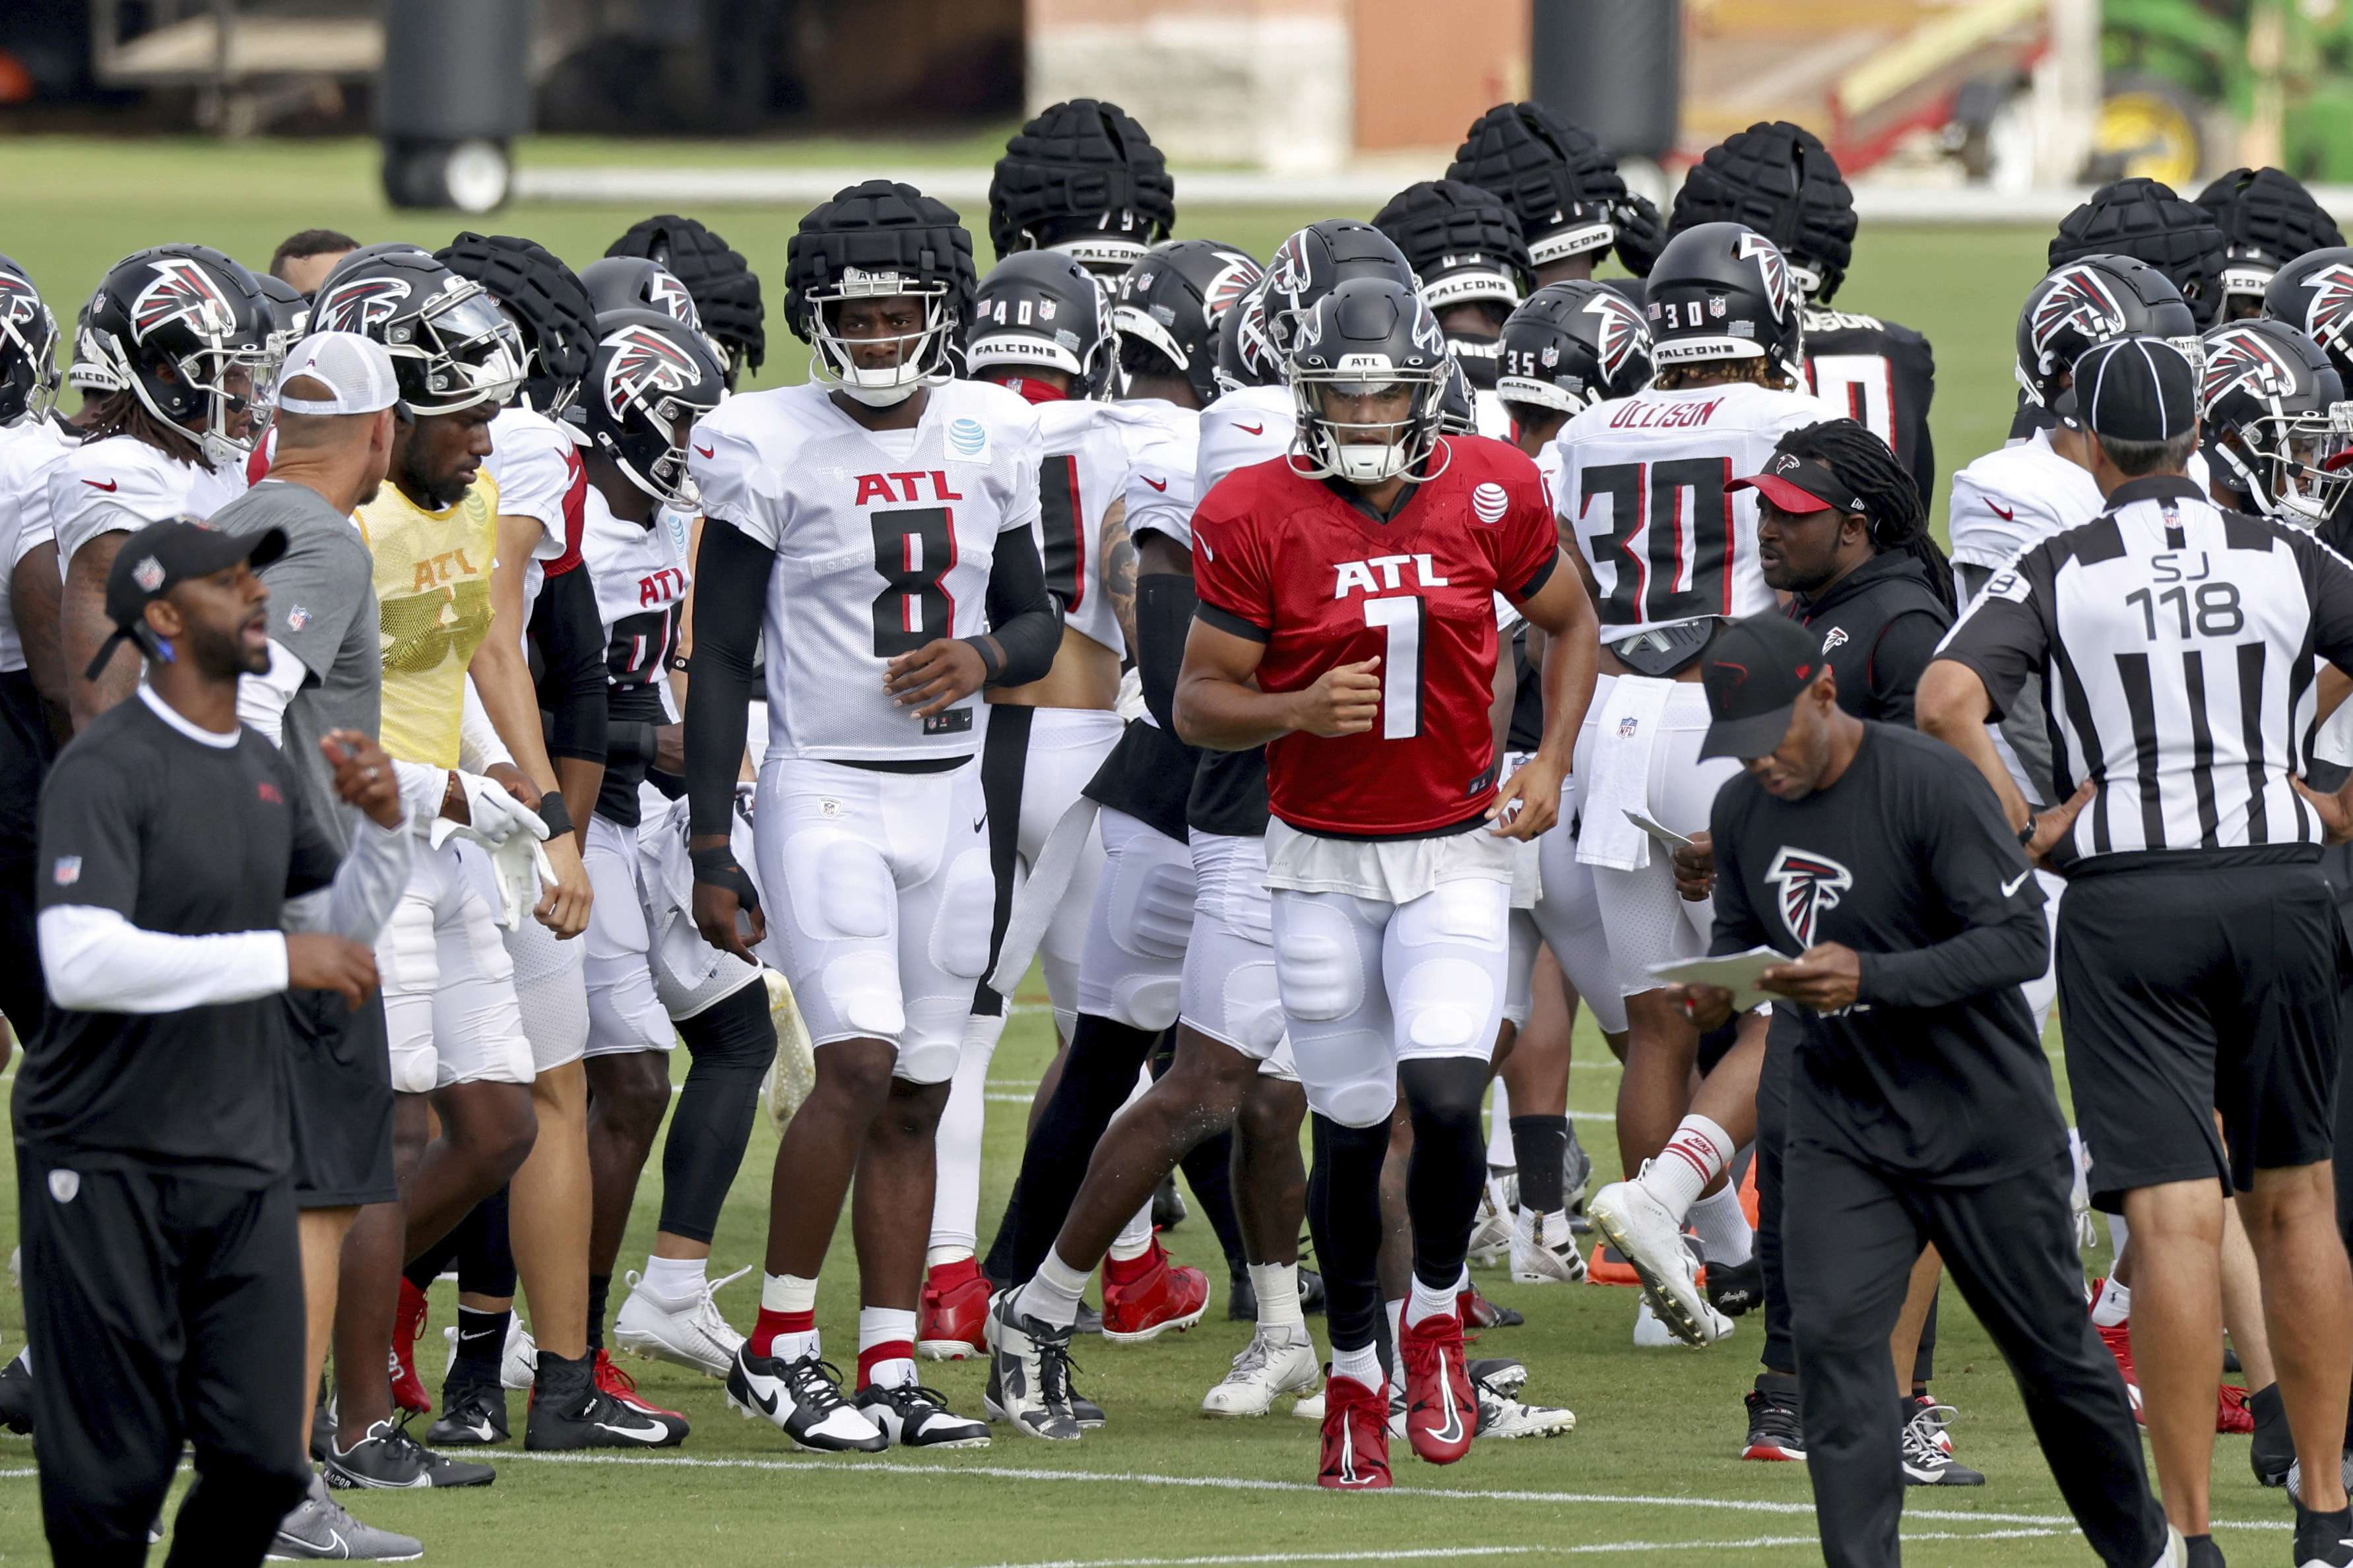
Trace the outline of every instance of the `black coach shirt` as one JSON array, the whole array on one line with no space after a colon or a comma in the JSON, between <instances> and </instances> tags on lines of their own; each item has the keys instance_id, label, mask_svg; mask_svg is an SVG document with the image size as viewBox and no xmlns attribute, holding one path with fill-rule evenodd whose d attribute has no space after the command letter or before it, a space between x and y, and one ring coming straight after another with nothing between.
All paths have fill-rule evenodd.
<instances>
[{"instance_id":1,"label":"black coach shirt","mask_svg":"<svg viewBox=\"0 0 2353 1568\"><path fill-rule=\"evenodd\" d=\"M178 731L149 708L142 691L98 717L59 756L41 796L36 887L41 910L78 904L115 911L143 931L185 936L279 931L284 899L330 884L338 858L304 809L289 760L255 731L241 728L234 747L215 747ZM290 1157L284 1006L277 994L161 1014L51 1010L42 1031L27 1044L14 1097L15 1133L38 1162L81 1168L152 1169L244 1187L261 1187L288 1170Z\"/></svg>"},{"instance_id":2,"label":"black coach shirt","mask_svg":"<svg viewBox=\"0 0 2353 1568\"><path fill-rule=\"evenodd\" d=\"M1784 614L1821 635L1820 650L1836 675L1839 706L1859 718L1914 727L1917 683L1952 621L1952 615L1929 582L1926 567L1909 552L1883 552L1864 561L1814 598L1795 595Z\"/></svg>"},{"instance_id":3,"label":"black coach shirt","mask_svg":"<svg viewBox=\"0 0 2353 1568\"><path fill-rule=\"evenodd\" d=\"M1744 772L1717 794L1710 820L1716 867L1713 952L1736 952L1766 943L1793 956L1820 942L1841 942L1862 954L1858 1003L1830 1016L1777 998L1774 1016L1793 1013L1798 1024L1788 1136L1836 1149L1899 1176L1971 1184L1993 1181L2052 1158L2066 1140L2051 1074L2019 985L2043 973L2049 961L2042 894L1989 786L1957 751L1909 730L1867 721L1858 755L1834 784L1792 804L1773 797Z\"/></svg>"}]
</instances>

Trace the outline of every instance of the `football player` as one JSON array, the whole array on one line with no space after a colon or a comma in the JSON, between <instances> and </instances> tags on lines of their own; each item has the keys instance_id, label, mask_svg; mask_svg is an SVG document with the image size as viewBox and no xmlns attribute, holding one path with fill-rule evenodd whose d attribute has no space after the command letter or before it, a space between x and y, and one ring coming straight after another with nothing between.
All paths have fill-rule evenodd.
<instances>
[{"instance_id":1,"label":"football player","mask_svg":"<svg viewBox=\"0 0 2353 1568\"><path fill-rule=\"evenodd\" d=\"M1851 191L1827 147L1811 132L1787 121L1755 124L1709 149L1676 194L1670 234L1703 222L1742 222L1776 242L1805 299L1805 388L1865 426L1894 450L1913 474L1922 495L1934 494L1936 474L1928 420L1936 384L1933 352L1919 331L1875 316L1829 308L1843 279L1857 226Z\"/></svg>"},{"instance_id":2,"label":"football player","mask_svg":"<svg viewBox=\"0 0 2353 1568\"><path fill-rule=\"evenodd\" d=\"M728 247L724 239L696 220L667 214L640 221L607 247L607 257L650 259L686 289L702 329L721 349L728 390L733 392L744 371L758 371L765 359L765 310L758 279L741 255Z\"/></svg>"},{"instance_id":3,"label":"football player","mask_svg":"<svg viewBox=\"0 0 2353 1568\"><path fill-rule=\"evenodd\" d=\"M2234 169L2212 181L2196 201L2210 215L2225 243L2213 279L2209 321L2229 321L2261 315L2264 290L2282 266L2312 251L2343 246L2344 238L2337 226L2301 183L2276 168Z\"/></svg>"},{"instance_id":4,"label":"football player","mask_svg":"<svg viewBox=\"0 0 2353 1568\"><path fill-rule=\"evenodd\" d=\"M90 414L82 441L47 469L49 516L64 578L59 635L75 729L129 694L138 680L138 660L116 657L93 681L86 669L110 629L102 605L105 577L121 541L152 519L180 514L204 517L248 488L244 464L268 414L256 404L257 389L275 375L269 354L277 319L250 272L227 256L201 246L173 244L136 252L111 268L91 300L81 344L114 384Z\"/></svg>"},{"instance_id":5,"label":"football player","mask_svg":"<svg viewBox=\"0 0 2353 1568\"><path fill-rule=\"evenodd\" d=\"M1021 250L1041 248L1060 251L1110 280L1126 270L1152 246L1167 238L1175 223L1174 187L1163 156L1142 126L1114 104L1080 98L1050 105L1008 140L1007 153L995 165L989 193L989 237L999 260Z\"/></svg>"},{"instance_id":6,"label":"football player","mask_svg":"<svg viewBox=\"0 0 2353 1568\"><path fill-rule=\"evenodd\" d=\"M1484 190L1451 179L1418 183L1393 197L1372 220L1406 257L1472 388L1478 432L1507 439L1510 423L1495 395L1499 372L1499 335L1504 322L1533 287L1534 268L1517 216Z\"/></svg>"},{"instance_id":7,"label":"football player","mask_svg":"<svg viewBox=\"0 0 2353 1568\"><path fill-rule=\"evenodd\" d=\"M1732 765L1697 756L1708 720L1698 658L1723 623L1774 605L1757 563L1754 495L1725 490L1731 476L1759 471L1784 431L1837 416L1803 389L1803 295L1787 260L1772 240L1737 223L1688 226L1668 243L1648 281L1645 299L1657 375L1649 390L1576 414L1556 438L1562 466L1555 500L1600 609L1602 675L1579 742L1577 860L1590 868L1628 1022L1629 1051L1617 1111L1622 1168L1637 1174L1602 1189L1587 1205L1597 1231L1641 1276L1646 1303L1637 1342L1664 1342L1658 1328L1695 1345L1722 1338L1731 1322L1702 1291L1680 1235L1687 1219L1699 1237L1711 1278L1750 1267L1754 1237L1725 1168L1751 1134L1764 1018L1744 1019L1737 1045L1692 1089L1699 1038L1651 968L1705 951L1710 906L1677 897L1664 840L1640 821L1684 837L1705 827L1709 803Z\"/></svg>"},{"instance_id":8,"label":"football player","mask_svg":"<svg viewBox=\"0 0 2353 1568\"><path fill-rule=\"evenodd\" d=\"M2339 459L2353 438L2353 405L2345 405L2343 379L2327 354L2304 333L2283 321L2242 318L2226 321L2204 332L2200 410L2201 430L2210 448L2210 488L2219 505L2251 515L2265 515L2306 530L2315 529L2335 510L2353 476Z\"/></svg>"},{"instance_id":9,"label":"football player","mask_svg":"<svg viewBox=\"0 0 2353 1568\"><path fill-rule=\"evenodd\" d=\"M702 425L689 463L705 502L686 740L698 924L707 941L752 962L750 943L771 939L816 1045L816 1086L786 1131L777 1153L759 1319L727 1377L730 1402L775 1423L798 1446L829 1450L986 1444L987 1427L956 1416L914 1380L916 1317L933 1199L933 1135L987 955L994 900L976 722L982 687L1022 687L1049 674L1063 632L1037 546L1039 434L1029 405L1002 387L951 379L955 342L972 307L971 241L950 209L908 186L877 179L844 190L804 217L788 250L787 321L816 351L809 384L734 396ZM853 1224L861 1261L858 1405L845 1401L820 1354L815 1311L818 1277L854 1170L862 1175ZM770 925L729 844L754 653L764 635L770 735L754 815L756 852L776 918Z\"/></svg>"},{"instance_id":10,"label":"football player","mask_svg":"<svg viewBox=\"0 0 2353 1568\"><path fill-rule=\"evenodd\" d=\"M1497 103L1472 125L1445 176L1494 194L1518 215L1538 285L1589 279L1597 263L1610 252L1638 279L1647 276L1666 237L1656 205L1628 189L1610 153L1583 129L1561 120L1537 103ZM1639 299L1639 283L1629 292Z\"/></svg>"},{"instance_id":11,"label":"football player","mask_svg":"<svg viewBox=\"0 0 2353 1568\"><path fill-rule=\"evenodd\" d=\"M1265 747L1269 811L1264 859L1279 990L1298 1069L1316 1121L1309 1215L1326 1275L1334 1351L1318 1483L1347 1489L1387 1486L1390 1406L1378 1350L1380 1181L1400 1087L1414 1126L1412 1287L1400 1337L1407 1439L1425 1460L1451 1463L1466 1454L1481 1415L1462 1348L1457 1290L1484 1166L1479 1112L1504 1005L1513 838L1532 838L1554 821L1573 732L1592 682L1592 607L1564 574L1535 467L1504 444L1438 435L1448 356L1435 317L1407 286L1363 276L1339 284L1284 328L1302 456L1253 465L1210 489L1194 518L1198 605L1174 709L1180 734L1222 751ZM1556 638L1547 658L1549 714L1538 757L1498 788L1492 720L1498 591ZM999 1343L1022 1330L998 1317Z\"/></svg>"},{"instance_id":12,"label":"football player","mask_svg":"<svg viewBox=\"0 0 2353 1568\"><path fill-rule=\"evenodd\" d=\"M2339 246L2309 252L2283 265L2264 289L2262 316L2284 321L2299 330L2326 353L2341 379L2353 380L2353 249ZM2353 502L2342 494L2317 531L2320 540L2341 553L2353 547Z\"/></svg>"}]
</instances>

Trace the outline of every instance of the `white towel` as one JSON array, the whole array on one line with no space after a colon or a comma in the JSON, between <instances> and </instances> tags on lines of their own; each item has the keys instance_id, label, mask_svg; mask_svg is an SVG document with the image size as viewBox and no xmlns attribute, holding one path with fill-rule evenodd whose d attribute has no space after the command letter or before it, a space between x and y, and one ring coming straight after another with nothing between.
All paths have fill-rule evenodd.
<instances>
[{"instance_id":1,"label":"white towel","mask_svg":"<svg viewBox=\"0 0 2353 1568\"><path fill-rule=\"evenodd\" d=\"M986 983L1008 999L1028 971L1053 916L1068 890L1089 837L1094 833L1100 805L1082 795L1071 804L1050 830L1027 879L1013 900L997 964Z\"/></svg>"},{"instance_id":2,"label":"white towel","mask_svg":"<svg viewBox=\"0 0 2353 1568\"><path fill-rule=\"evenodd\" d=\"M1667 679L1621 675L1614 680L1599 721L1581 805L1577 858L1581 863L1632 872L1648 867L1651 850L1650 837L1625 816L1628 808L1650 812L1651 756L1662 733L1664 710L1676 683Z\"/></svg>"}]
</instances>

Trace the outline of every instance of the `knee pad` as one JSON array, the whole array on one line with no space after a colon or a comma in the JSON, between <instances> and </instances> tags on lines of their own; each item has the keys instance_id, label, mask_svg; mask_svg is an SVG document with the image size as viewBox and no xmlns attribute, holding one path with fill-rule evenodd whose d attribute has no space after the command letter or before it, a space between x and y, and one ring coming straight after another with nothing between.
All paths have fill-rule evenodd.
<instances>
[{"instance_id":1,"label":"knee pad","mask_svg":"<svg viewBox=\"0 0 2353 1568\"><path fill-rule=\"evenodd\" d=\"M1284 926L1275 942L1277 974L1282 1004L1288 1015L1304 1020L1322 1022L1345 1018L1364 1005L1366 978L1356 932L1345 913L1325 902L1303 900L1287 912Z\"/></svg>"},{"instance_id":2,"label":"knee pad","mask_svg":"<svg viewBox=\"0 0 2353 1568\"><path fill-rule=\"evenodd\" d=\"M436 1052L427 1046L396 1048L390 1054L390 1085L396 1093L423 1094L435 1089L438 1067Z\"/></svg>"},{"instance_id":3,"label":"knee pad","mask_svg":"<svg viewBox=\"0 0 2353 1568\"><path fill-rule=\"evenodd\" d=\"M881 854L872 845L824 829L796 834L782 847L788 901L797 926L807 937L820 941L874 941L890 935L896 902L894 879Z\"/></svg>"},{"instance_id":4,"label":"knee pad","mask_svg":"<svg viewBox=\"0 0 2353 1568\"><path fill-rule=\"evenodd\" d=\"M1400 907L1393 920L1393 932L1399 944L1409 947L1457 944L1502 950L1508 939L1508 889L1504 884L1484 880L1463 879L1440 883L1424 896Z\"/></svg>"},{"instance_id":5,"label":"knee pad","mask_svg":"<svg viewBox=\"0 0 2353 1568\"><path fill-rule=\"evenodd\" d=\"M1177 1021L1181 1001L1181 976L1171 973L1146 972L1124 974L1111 986L1111 1009L1105 1016L1124 1026L1157 1033Z\"/></svg>"},{"instance_id":6,"label":"knee pad","mask_svg":"<svg viewBox=\"0 0 2353 1568\"><path fill-rule=\"evenodd\" d=\"M1123 857L1112 899L1113 936L1123 949L1138 956L1180 962L1190 936L1197 888L1190 864L1180 860L1155 860L1139 866L1140 857Z\"/></svg>"},{"instance_id":7,"label":"knee pad","mask_svg":"<svg viewBox=\"0 0 2353 1568\"><path fill-rule=\"evenodd\" d=\"M1306 1094L1311 1110L1341 1126L1361 1130L1386 1125L1395 1110L1395 1078L1385 1073L1333 1085L1306 1085Z\"/></svg>"},{"instance_id":8,"label":"knee pad","mask_svg":"<svg viewBox=\"0 0 2353 1568\"><path fill-rule=\"evenodd\" d=\"M960 854L943 874L947 882L935 914L928 942L932 962L947 973L964 980L976 980L988 971L996 896L996 886L987 850L975 847Z\"/></svg>"},{"instance_id":9,"label":"knee pad","mask_svg":"<svg viewBox=\"0 0 2353 1568\"><path fill-rule=\"evenodd\" d=\"M1397 988L1395 1007L1401 1047L1429 1054L1486 1057L1492 1049L1499 1009L1494 979L1488 970L1466 958L1438 955L1413 964Z\"/></svg>"},{"instance_id":10,"label":"knee pad","mask_svg":"<svg viewBox=\"0 0 2353 1568\"><path fill-rule=\"evenodd\" d=\"M968 1015L968 999L954 996L925 996L908 999L904 1005L906 1019L893 1076L915 1084L931 1085L947 1082L954 1075L961 1055L964 1032Z\"/></svg>"},{"instance_id":11,"label":"knee pad","mask_svg":"<svg viewBox=\"0 0 2353 1568\"><path fill-rule=\"evenodd\" d=\"M1273 963L1256 963L1240 966L1227 977L1224 987L1226 1023L1251 1053L1263 1058L1273 1051L1284 1036L1288 1022L1282 1007Z\"/></svg>"},{"instance_id":12,"label":"knee pad","mask_svg":"<svg viewBox=\"0 0 2353 1568\"><path fill-rule=\"evenodd\" d=\"M839 953L825 963L818 978L827 1002L839 1021L859 1037L896 1041L903 1033L907 1021L902 998L897 963L890 954L871 949L860 949Z\"/></svg>"}]
</instances>

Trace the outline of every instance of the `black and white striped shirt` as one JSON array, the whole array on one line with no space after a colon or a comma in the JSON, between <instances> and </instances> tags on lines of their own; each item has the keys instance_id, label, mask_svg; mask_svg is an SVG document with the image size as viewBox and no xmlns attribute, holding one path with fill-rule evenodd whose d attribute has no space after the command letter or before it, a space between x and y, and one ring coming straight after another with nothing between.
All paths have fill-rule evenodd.
<instances>
[{"instance_id":1,"label":"black and white striped shirt","mask_svg":"<svg viewBox=\"0 0 2353 1568\"><path fill-rule=\"evenodd\" d=\"M1990 580L1938 650L1978 673L2000 716L2031 674L2043 678L2059 799L2087 777L2100 787L2071 830L2075 856L2243 849L2320 843L2321 825L2289 784L2315 716L2316 657L2353 669L2353 565L2294 528L2218 510L2187 478L2153 475L2118 487L2102 515L2025 550Z\"/></svg>"}]
</instances>

